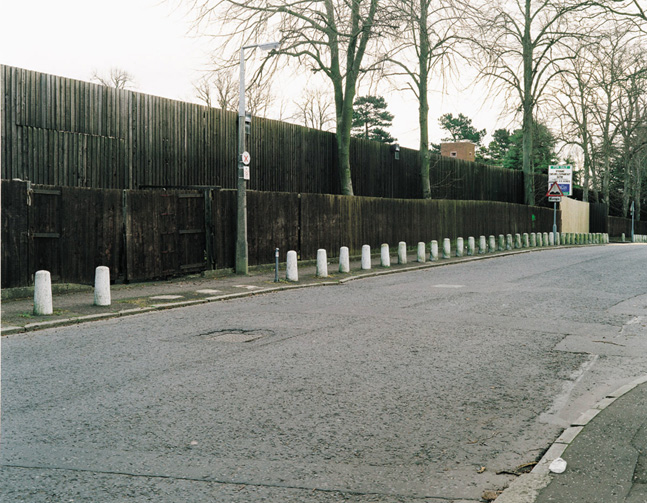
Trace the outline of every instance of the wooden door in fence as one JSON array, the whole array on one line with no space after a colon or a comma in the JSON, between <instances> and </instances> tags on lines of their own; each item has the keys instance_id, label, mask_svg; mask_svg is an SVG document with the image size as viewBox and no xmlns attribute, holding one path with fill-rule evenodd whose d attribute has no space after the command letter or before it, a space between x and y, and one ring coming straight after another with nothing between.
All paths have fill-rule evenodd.
<instances>
[{"instance_id":1,"label":"wooden door in fence","mask_svg":"<svg viewBox=\"0 0 647 503\"><path fill-rule=\"evenodd\" d=\"M201 191L125 191L126 224L127 280L143 280L166 277L200 271L207 268L205 223L205 197Z\"/></svg>"},{"instance_id":2,"label":"wooden door in fence","mask_svg":"<svg viewBox=\"0 0 647 503\"><path fill-rule=\"evenodd\" d=\"M33 274L39 270L46 270L50 272L52 281L59 281L62 275L60 249L60 239L62 234L61 213L62 200L60 189L35 188L29 191L29 228L29 238L31 242L29 248L29 271Z\"/></svg>"}]
</instances>

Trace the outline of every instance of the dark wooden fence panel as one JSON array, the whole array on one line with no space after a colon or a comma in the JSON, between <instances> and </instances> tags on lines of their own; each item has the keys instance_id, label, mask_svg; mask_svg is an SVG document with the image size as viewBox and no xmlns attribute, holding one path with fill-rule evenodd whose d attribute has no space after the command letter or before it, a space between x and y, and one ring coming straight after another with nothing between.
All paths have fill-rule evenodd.
<instances>
[{"instance_id":1,"label":"dark wooden fence panel","mask_svg":"<svg viewBox=\"0 0 647 503\"><path fill-rule=\"evenodd\" d=\"M610 236L619 237L623 232L627 240L629 240L631 236L631 229L632 223L631 219L628 219L616 217L608 217L608 226L609 230L608 232ZM636 234L647 235L647 222L641 221L634 221L634 233Z\"/></svg>"},{"instance_id":2,"label":"dark wooden fence panel","mask_svg":"<svg viewBox=\"0 0 647 503\"><path fill-rule=\"evenodd\" d=\"M13 286L27 286L32 283L29 265L30 246L29 237L29 204L31 196L28 192L28 182L13 182L2 180L1 188L2 192L0 199L2 220L0 241L1 255L1 269L2 287Z\"/></svg>"},{"instance_id":3,"label":"dark wooden fence panel","mask_svg":"<svg viewBox=\"0 0 647 503\"><path fill-rule=\"evenodd\" d=\"M168 188L201 185L235 188L237 168L237 113L93 84L6 66L0 66L2 110L1 173L3 179L21 178L35 183L77 187L132 189L155 186ZM247 147L251 157L249 190L275 192L339 194L340 190L335 134L277 121L254 117ZM399 160L395 159L389 145L352 138L350 148L352 179L356 196L415 199L421 197L419 152L402 147ZM487 166L433 155L429 174L434 199L483 200L523 203L523 173L517 171Z\"/></svg>"}]
</instances>

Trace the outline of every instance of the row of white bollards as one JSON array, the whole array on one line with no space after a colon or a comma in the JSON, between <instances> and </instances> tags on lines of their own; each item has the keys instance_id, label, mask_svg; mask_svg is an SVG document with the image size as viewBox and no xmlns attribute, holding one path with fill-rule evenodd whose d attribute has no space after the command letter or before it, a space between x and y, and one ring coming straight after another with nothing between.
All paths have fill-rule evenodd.
<instances>
[{"instance_id":1,"label":"row of white bollards","mask_svg":"<svg viewBox=\"0 0 647 503\"><path fill-rule=\"evenodd\" d=\"M463 237L456 238L455 257L462 257L465 253L468 256L516 249L553 246L563 244L568 245L609 243L609 234L597 233L582 234L574 233L546 233L520 233L495 236L479 236L478 249L474 237L468 237L466 246ZM288 251L286 269L286 280L294 282L298 281L297 251ZM328 277L327 253L325 249L318 249L317 254L317 266L316 273L317 277ZM344 246L340 248L339 261L339 272L344 273L350 272L349 248ZM371 270L371 246L363 245L361 251L361 270ZM386 268L391 266L390 248L388 244L382 244L380 250L380 266ZM444 260L452 257L451 239L445 237L442 242L441 256ZM398 242L398 264L407 264L407 247L406 242ZM417 262L425 262L427 258L427 247L425 242L419 242L417 246ZM439 261L439 244L437 240L432 240L429 247L430 251L429 260L434 261Z\"/></svg>"},{"instance_id":2,"label":"row of white bollards","mask_svg":"<svg viewBox=\"0 0 647 503\"><path fill-rule=\"evenodd\" d=\"M50 272L45 270L40 270L35 273L34 294L34 307L33 311L35 315L53 315L53 301ZM98 266L95 271L94 305L99 306L111 306L110 280L110 275L109 268L105 266Z\"/></svg>"}]
</instances>

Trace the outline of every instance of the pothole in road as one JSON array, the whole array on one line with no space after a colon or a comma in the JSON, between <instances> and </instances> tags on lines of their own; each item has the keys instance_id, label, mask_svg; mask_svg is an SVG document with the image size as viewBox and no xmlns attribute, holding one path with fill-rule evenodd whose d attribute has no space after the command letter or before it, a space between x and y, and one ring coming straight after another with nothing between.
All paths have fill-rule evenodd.
<instances>
[{"instance_id":1,"label":"pothole in road","mask_svg":"<svg viewBox=\"0 0 647 503\"><path fill-rule=\"evenodd\" d=\"M212 340L217 342L238 343L248 343L274 334L273 332L268 330L256 330L234 329L223 329L200 334L200 336L208 340Z\"/></svg>"}]
</instances>

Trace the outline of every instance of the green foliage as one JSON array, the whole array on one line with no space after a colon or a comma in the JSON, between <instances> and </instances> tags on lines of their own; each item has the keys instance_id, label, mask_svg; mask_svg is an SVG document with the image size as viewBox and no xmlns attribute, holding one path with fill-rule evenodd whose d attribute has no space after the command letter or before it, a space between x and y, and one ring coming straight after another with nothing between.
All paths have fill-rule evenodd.
<instances>
[{"instance_id":1,"label":"green foliage","mask_svg":"<svg viewBox=\"0 0 647 503\"><path fill-rule=\"evenodd\" d=\"M497 130L495 133L495 139L490 144L490 150L493 161L495 158L495 153L502 166L506 168L522 170L523 164L522 156L523 149L522 145L523 137L523 133L521 129L517 129L511 134L506 130ZM533 125L533 141L531 161L533 167L534 173L538 174L542 173L547 174L549 166L558 163L555 151L556 140L548 127L536 121Z\"/></svg>"},{"instance_id":2,"label":"green foliage","mask_svg":"<svg viewBox=\"0 0 647 503\"><path fill-rule=\"evenodd\" d=\"M380 96L364 96L357 98L354 102L352 125L351 135L356 138L366 139L389 144L397 141L386 129L391 127L394 116L386 110L387 106L386 100Z\"/></svg>"},{"instance_id":3,"label":"green foliage","mask_svg":"<svg viewBox=\"0 0 647 503\"><path fill-rule=\"evenodd\" d=\"M438 122L441 127L450 133L451 137L443 138L443 141L453 141L468 140L479 146L487 133L485 129L481 130L477 130L472 124L472 120L461 113L455 118L452 113L446 113L439 118Z\"/></svg>"}]
</instances>

